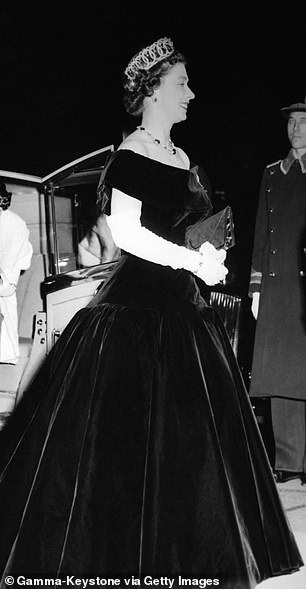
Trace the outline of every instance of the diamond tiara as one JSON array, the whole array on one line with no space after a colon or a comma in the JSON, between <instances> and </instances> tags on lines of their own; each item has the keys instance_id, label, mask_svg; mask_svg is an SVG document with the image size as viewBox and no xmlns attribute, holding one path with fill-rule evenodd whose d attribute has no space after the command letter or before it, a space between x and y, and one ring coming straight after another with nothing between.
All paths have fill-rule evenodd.
<instances>
[{"instance_id":1,"label":"diamond tiara","mask_svg":"<svg viewBox=\"0 0 306 589\"><path fill-rule=\"evenodd\" d=\"M173 43L171 39L164 37L166 38L161 38L149 46L146 47L138 53L132 58L124 72L127 77L131 80L135 78L139 70L148 70L162 60L171 55L174 51Z\"/></svg>"}]
</instances>

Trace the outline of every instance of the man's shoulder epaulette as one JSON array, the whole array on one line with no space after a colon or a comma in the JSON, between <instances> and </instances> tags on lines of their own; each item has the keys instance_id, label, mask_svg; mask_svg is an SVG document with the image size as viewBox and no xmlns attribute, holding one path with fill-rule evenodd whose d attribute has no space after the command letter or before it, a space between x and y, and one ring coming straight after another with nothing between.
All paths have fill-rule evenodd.
<instances>
[{"instance_id":1,"label":"man's shoulder epaulette","mask_svg":"<svg viewBox=\"0 0 306 589\"><path fill-rule=\"evenodd\" d=\"M268 169L274 166L279 165L282 161L282 159L281 159L277 160L277 161L267 165L266 168L268 168Z\"/></svg>"}]
</instances>

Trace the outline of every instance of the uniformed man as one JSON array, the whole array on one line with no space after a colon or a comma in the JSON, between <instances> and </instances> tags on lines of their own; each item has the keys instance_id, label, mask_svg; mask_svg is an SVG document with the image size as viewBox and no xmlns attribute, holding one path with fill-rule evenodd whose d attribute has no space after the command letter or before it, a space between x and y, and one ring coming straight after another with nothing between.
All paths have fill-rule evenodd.
<instances>
[{"instance_id":1,"label":"uniformed man","mask_svg":"<svg viewBox=\"0 0 306 589\"><path fill-rule=\"evenodd\" d=\"M257 319L250 390L251 397L271 397L271 411L273 432L275 441L275 478L280 483L299 477L306 484L306 297L305 280L306 226L306 100L280 109L287 122L287 131L291 149L286 157L266 167L263 174L255 230L250 287L253 316Z\"/></svg>"}]
</instances>

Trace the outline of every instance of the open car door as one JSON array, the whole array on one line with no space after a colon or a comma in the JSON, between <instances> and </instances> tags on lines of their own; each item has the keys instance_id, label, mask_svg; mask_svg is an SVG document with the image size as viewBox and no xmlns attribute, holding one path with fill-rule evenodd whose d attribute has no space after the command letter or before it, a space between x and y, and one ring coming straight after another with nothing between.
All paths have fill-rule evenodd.
<instances>
[{"instance_id":1,"label":"open car door","mask_svg":"<svg viewBox=\"0 0 306 589\"><path fill-rule=\"evenodd\" d=\"M98 235L95 229L96 211L96 192L101 173L109 156L114 149L112 144L75 160L44 177L33 176L0 170L0 175L7 187L12 193L11 209L23 218L30 231L30 240L33 246L33 254L31 267L21 275L17 288L19 327L19 357L16 365L0 364L0 424L11 412L37 371L41 363L73 315L90 301L96 290L108 276L110 271L120 254L111 237L108 227L105 222L105 235Z\"/></svg>"}]
</instances>

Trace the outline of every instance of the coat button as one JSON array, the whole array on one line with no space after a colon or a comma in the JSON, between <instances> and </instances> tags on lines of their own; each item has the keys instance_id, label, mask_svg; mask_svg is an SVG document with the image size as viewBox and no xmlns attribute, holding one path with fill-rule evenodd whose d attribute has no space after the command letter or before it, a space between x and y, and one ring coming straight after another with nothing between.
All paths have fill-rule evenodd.
<instances>
[{"instance_id":1,"label":"coat button","mask_svg":"<svg viewBox=\"0 0 306 589\"><path fill-rule=\"evenodd\" d=\"M277 253L277 249L271 249L271 254L274 255Z\"/></svg>"},{"instance_id":2,"label":"coat button","mask_svg":"<svg viewBox=\"0 0 306 589\"><path fill-rule=\"evenodd\" d=\"M276 273L271 271L270 273L269 271L269 276L272 277L276 277Z\"/></svg>"},{"instance_id":3,"label":"coat button","mask_svg":"<svg viewBox=\"0 0 306 589\"><path fill-rule=\"evenodd\" d=\"M273 190L272 189L271 187L266 187L265 192L269 193Z\"/></svg>"},{"instance_id":4,"label":"coat button","mask_svg":"<svg viewBox=\"0 0 306 589\"><path fill-rule=\"evenodd\" d=\"M273 227L269 229L269 233L273 233L274 232L274 228Z\"/></svg>"}]
</instances>

